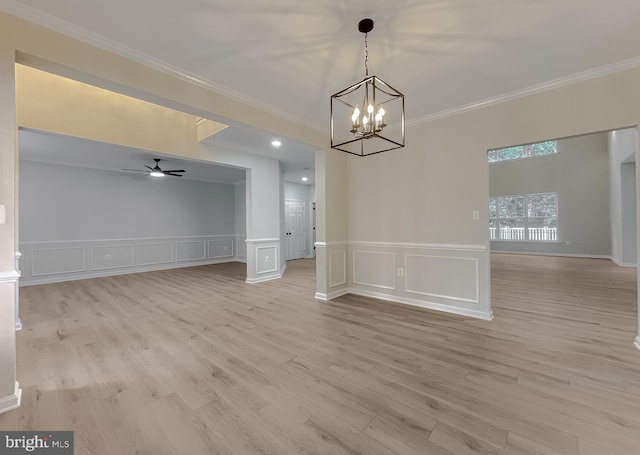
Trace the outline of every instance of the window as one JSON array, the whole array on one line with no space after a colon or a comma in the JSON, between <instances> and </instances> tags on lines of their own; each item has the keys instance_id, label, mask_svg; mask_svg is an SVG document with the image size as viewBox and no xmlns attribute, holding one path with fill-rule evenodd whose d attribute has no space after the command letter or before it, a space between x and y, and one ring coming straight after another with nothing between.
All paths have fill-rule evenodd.
<instances>
[{"instance_id":1,"label":"window","mask_svg":"<svg viewBox=\"0 0 640 455\"><path fill-rule=\"evenodd\" d=\"M544 142L492 150L488 150L488 162L491 163L502 161L512 160L532 157L549 155L557 153L556 141L546 141Z\"/></svg>"},{"instance_id":2,"label":"window","mask_svg":"<svg viewBox=\"0 0 640 455\"><path fill-rule=\"evenodd\" d=\"M557 193L540 193L536 194L505 196L489 198L489 232L491 240L557 241L557 218L558 214Z\"/></svg>"}]
</instances>

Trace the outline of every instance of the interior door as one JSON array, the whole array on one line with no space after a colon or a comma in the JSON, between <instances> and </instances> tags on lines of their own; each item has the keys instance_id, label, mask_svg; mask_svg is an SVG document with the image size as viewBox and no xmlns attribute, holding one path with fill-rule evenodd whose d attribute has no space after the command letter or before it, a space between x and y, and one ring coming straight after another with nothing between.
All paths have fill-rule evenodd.
<instances>
[{"instance_id":1,"label":"interior door","mask_svg":"<svg viewBox=\"0 0 640 455\"><path fill-rule=\"evenodd\" d=\"M304 258L305 254L305 203L302 201L297 201L290 200L286 201L285 200L287 217L286 218L286 234L287 242L288 260Z\"/></svg>"}]
</instances>

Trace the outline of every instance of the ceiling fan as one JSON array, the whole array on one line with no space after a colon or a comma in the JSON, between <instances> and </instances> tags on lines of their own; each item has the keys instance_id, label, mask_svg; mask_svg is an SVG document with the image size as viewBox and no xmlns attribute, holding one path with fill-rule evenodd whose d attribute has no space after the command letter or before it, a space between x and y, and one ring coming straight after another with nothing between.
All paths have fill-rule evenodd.
<instances>
[{"instance_id":1,"label":"ceiling fan","mask_svg":"<svg viewBox=\"0 0 640 455\"><path fill-rule=\"evenodd\" d=\"M154 158L155 163L154 167L143 165L149 170L127 169L122 169L123 171L138 172L144 172L148 175L154 177L163 177L166 175L172 176L181 177L185 170L164 170L160 168L159 163L161 159Z\"/></svg>"}]
</instances>

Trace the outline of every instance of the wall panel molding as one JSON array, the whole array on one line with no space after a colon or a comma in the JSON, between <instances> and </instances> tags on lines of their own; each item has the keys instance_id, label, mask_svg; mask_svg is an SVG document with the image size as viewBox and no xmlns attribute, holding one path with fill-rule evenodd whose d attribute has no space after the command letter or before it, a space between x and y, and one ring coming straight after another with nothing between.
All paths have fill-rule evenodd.
<instances>
[{"instance_id":1,"label":"wall panel molding","mask_svg":"<svg viewBox=\"0 0 640 455\"><path fill-rule=\"evenodd\" d=\"M348 243L351 276L348 277L347 292L417 306L484 319L492 319L488 273L489 253L487 245L469 245L391 242L374 242L356 241Z\"/></svg>"},{"instance_id":2,"label":"wall panel molding","mask_svg":"<svg viewBox=\"0 0 640 455\"><path fill-rule=\"evenodd\" d=\"M479 280L478 259L430 255L405 254L405 292L444 299L461 301L473 303L479 303ZM410 266L411 259L422 260L426 270L415 271L415 275L420 275L421 279L414 283L410 283L410 278L414 276L414 267L418 267L417 263ZM410 284L426 286L422 289L412 289ZM462 295L454 295L458 291L467 288L467 292ZM431 292L423 289L434 289Z\"/></svg>"},{"instance_id":3,"label":"wall panel molding","mask_svg":"<svg viewBox=\"0 0 640 455\"><path fill-rule=\"evenodd\" d=\"M49 283L149 271L218 263L234 261L236 234L227 235L217 234L207 236L150 238L110 239L67 241L25 242L20 243L20 248L23 253L23 275L19 282L21 286ZM231 250L229 255L218 255L216 248L210 249L209 245L220 246L223 253L225 247Z\"/></svg>"},{"instance_id":4,"label":"wall panel molding","mask_svg":"<svg viewBox=\"0 0 640 455\"><path fill-rule=\"evenodd\" d=\"M31 260L30 275L35 277L38 276L57 275L81 272L85 271L87 267L86 254L86 247L71 247L65 248L61 247L59 248L43 248L31 250Z\"/></svg>"},{"instance_id":5,"label":"wall panel molding","mask_svg":"<svg viewBox=\"0 0 640 455\"><path fill-rule=\"evenodd\" d=\"M95 246L91 248L91 261L92 263L91 270L104 270L129 267L135 267L135 247L132 243L127 245L99 246ZM119 261L115 262L112 260L117 257Z\"/></svg>"},{"instance_id":6,"label":"wall panel molding","mask_svg":"<svg viewBox=\"0 0 640 455\"><path fill-rule=\"evenodd\" d=\"M278 250L276 246L259 246L255 248L256 250L256 272L258 275L261 274L278 272L278 261L277 250Z\"/></svg>"},{"instance_id":7,"label":"wall panel molding","mask_svg":"<svg viewBox=\"0 0 640 455\"><path fill-rule=\"evenodd\" d=\"M207 257L211 259L234 257L234 239L225 239L223 240L209 240L207 244L208 248L208 253Z\"/></svg>"},{"instance_id":8,"label":"wall panel molding","mask_svg":"<svg viewBox=\"0 0 640 455\"><path fill-rule=\"evenodd\" d=\"M188 242L178 242L176 245L177 250L176 254L176 258L177 262L196 261L205 260L207 255L206 254L206 245L205 241L190 241Z\"/></svg>"},{"instance_id":9,"label":"wall panel molding","mask_svg":"<svg viewBox=\"0 0 640 455\"><path fill-rule=\"evenodd\" d=\"M359 251L353 251L353 273L352 277L353 284L385 289L395 290L397 286L395 274L396 274L396 254L392 252L388 252L366 251L363 250ZM366 259L360 260L359 256L370 256Z\"/></svg>"},{"instance_id":10,"label":"wall panel molding","mask_svg":"<svg viewBox=\"0 0 640 455\"><path fill-rule=\"evenodd\" d=\"M174 262L174 253L173 244L168 242L169 243L153 243L137 245L138 266L148 266L171 263Z\"/></svg>"}]
</instances>

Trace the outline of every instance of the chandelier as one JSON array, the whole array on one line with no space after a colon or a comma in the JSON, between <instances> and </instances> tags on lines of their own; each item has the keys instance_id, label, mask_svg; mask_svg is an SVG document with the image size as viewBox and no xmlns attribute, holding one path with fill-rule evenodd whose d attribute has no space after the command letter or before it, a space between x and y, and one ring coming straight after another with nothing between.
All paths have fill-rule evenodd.
<instances>
[{"instance_id":1,"label":"chandelier","mask_svg":"<svg viewBox=\"0 0 640 455\"><path fill-rule=\"evenodd\" d=\"M374 22L370 19L362 19L358 25L358 30L365 35L364 39L365 49L365 79L331 96L330 126L331 130L331 148L360 156L366 156L404 147L405 137L404 95L376 76L369 76L368 63L368 34L373 28Z\"/></svg>"}]
</instances>

